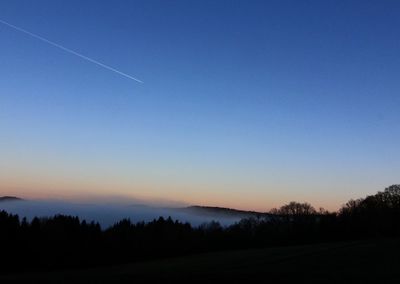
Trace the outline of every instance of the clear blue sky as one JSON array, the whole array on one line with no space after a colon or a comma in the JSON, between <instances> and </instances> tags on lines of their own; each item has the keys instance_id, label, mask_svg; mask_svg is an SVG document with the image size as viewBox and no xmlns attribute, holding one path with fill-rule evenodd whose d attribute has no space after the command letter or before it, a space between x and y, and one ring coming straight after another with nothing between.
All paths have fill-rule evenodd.
<instances>
[{"instance_id":1,"label":"clear blue sky","mask_svg":"<svg viewBox=\"0 0 400 284\"><path fill-rule=\"evenodd\" d=\"M310 201L313 205L336 209L350 198L361 197L400 181L400 1L111 1L28 1L2 0L0 4L0 19L11 23L140 79L145 83L140 84L8 27L0 23L0 193L44 197L118 196L155 198L213 205L265 210L291 200Z\"/></svg>"}]
</instances>

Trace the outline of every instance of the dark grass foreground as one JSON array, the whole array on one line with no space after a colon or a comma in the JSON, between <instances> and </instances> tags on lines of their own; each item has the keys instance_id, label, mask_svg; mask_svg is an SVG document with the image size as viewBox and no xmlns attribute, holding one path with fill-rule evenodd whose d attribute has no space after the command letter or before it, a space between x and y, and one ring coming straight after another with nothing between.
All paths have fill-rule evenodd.
<instances>
[{"instance_id":1,"label":"dark grass foreground","mask_svg":"<svg viewBox=\"0 0 400 284\"><path fill-rule=\"evenodd\" d=\"M133 223L129 220L123 220L103 231L97 223L82 221L77 217L59 215L46 218L34 218L31 222L0 210L0 283L116 283L185 282L190 283L229 282L234 283L246 281L268 283L400 283L400 185L392 185L382 192L356 200L351 200L337 212L317 211L307 203L291 202L263 217L250 217L228 227L223 227L216 221L197 227L167 218L160 218L151 222Z\"/></svg>"},{"instance_id":2,"label":"dark grass foreground","mask_svg":"<svg viewBox=\"0 0 400 284\"><path fill-rule=\"evenodd\" d=\"M98 268L79 270L67 270L42 273L11 274L0 277L0 283L174 283L236 283L240 282L251 283L400 283L400 239L382 239L374 240L313 245L258 249L210 253L153 261Z\"/></svg>"}]
</instances>

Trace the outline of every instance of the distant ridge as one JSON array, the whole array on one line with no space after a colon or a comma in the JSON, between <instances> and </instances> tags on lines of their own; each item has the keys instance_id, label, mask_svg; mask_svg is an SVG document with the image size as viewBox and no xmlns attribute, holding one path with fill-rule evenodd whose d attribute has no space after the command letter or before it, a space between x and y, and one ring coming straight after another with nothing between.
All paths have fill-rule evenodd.
<instances>
[{"instance_id":1,"label":"distant ridge","mask_svg":"<svg viewBox=\"0 0 400 284\"><path fill-rule=\"evenodd\" d=\"M23 199L13 196L2 196L4 197L0 197L0 202L11 201L22 201Z\"/></svg>"},{"instance_id":2,"label":"distant ridge","mask_svg":"<svg viewBox=\"0 0 400 284\"><path fill-rule=\"evenodd\" d=\"M188 206L190 207L181 208L185 211L198 214L215 215L223 215L229 217L263 217L271 215L268 213L259 212L255 211L248 211L229 208L220 207L202 206Z\"/></svg>"}]
</instances>

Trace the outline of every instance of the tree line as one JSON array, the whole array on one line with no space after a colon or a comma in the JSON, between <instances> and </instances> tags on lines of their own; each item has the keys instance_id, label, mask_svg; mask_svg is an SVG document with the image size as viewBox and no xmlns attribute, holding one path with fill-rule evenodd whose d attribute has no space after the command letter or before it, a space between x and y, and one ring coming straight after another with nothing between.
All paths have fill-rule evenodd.
<instances>
[{"instance_id":1,"label":"tree line","mask_svg":"<svg viewBox=\"0 0 400 284\"><path fill-rule=\"evenodd\" d=\"M365 198L349 201L337 212L329 212L323 209L317 210L307 203L291 202L277 209L272 209L268 217L263 216L247 218L225 228L217 222L210 222L194 228L191 224L161 217L148 223L142 222L135 223L128 219L121 220L103 231L98 223L81 220L77 217L61 215L45 218L35 218L30 221L0 210L0 241L1 247L0 272L21 271L41 269L54 269L74 267L83 267L114 264L220 250L299 244L367 238L386 237L400 237L400 185L392 185L383 191Z\"/></svg>"}]
</instances>

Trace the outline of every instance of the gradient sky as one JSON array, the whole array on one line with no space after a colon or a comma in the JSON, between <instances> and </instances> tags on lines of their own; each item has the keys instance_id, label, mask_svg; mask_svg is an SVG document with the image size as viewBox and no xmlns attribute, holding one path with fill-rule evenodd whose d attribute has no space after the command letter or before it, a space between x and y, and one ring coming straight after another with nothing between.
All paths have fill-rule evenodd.
<instances>
[{"instance_id":1,"label":"gradient sky","mask_svg":"<svg viewBox=\"0 0 400 284\"><path fill-rule=\"evenodd\" d=\"M229 1L30 1L2 0L0 4L0 19L21 27L140 79L144 84L135 82L10 28L0 23L0 193L31 198L60 198L73 199L118 197L147 198L196 204L237 207L243 209L266 210L292 200L305 201L334 210L351 198L363 197L400 181L400 1Z\"/></svg>"}]
</instances>

